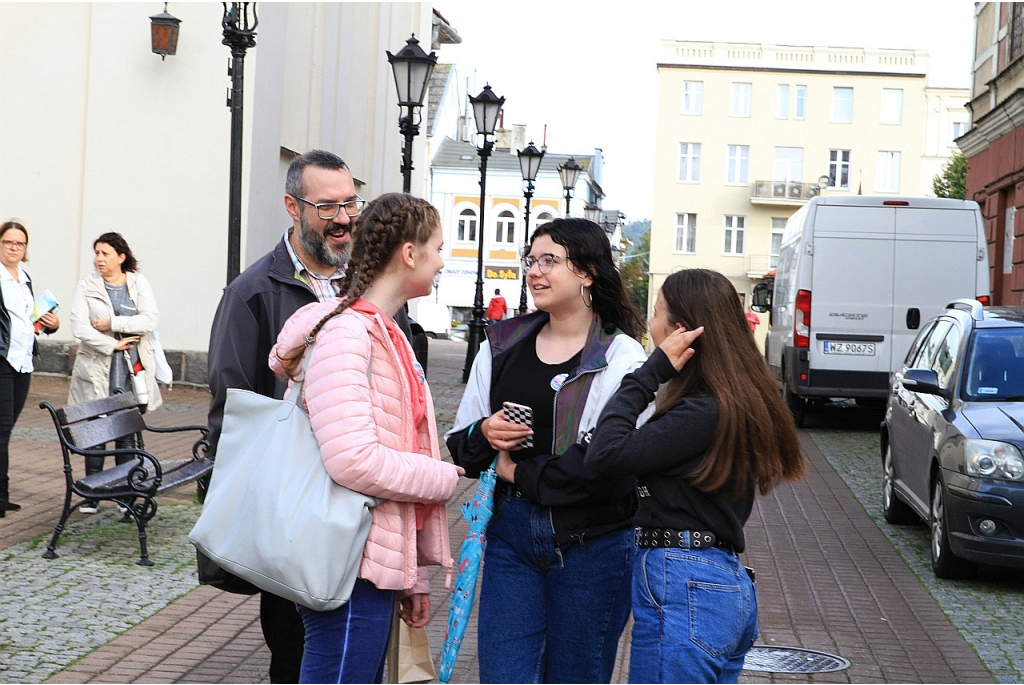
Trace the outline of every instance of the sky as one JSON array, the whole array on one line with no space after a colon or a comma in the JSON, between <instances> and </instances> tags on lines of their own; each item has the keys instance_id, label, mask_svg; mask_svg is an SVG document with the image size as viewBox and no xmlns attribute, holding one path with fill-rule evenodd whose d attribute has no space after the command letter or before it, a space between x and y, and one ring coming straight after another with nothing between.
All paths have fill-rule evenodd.
<instances>
[{"instance_id":1,"label":"sky","mask_svg":"<svg viewBox=\"0 0 1024 685\"><path fill-rule=\"evenodd\" d=\"M476 0L435 0L434 6L464 38L462 44L441 46L438 61L456 63L462 91L469 79L469 94L476 95L488 82L497 96L505 96L504 125L525 124L527 138L540 146L547 125L547 144L552 153L585 155L600 147L605 158L603 208L623 210L630 221L652 217L658 49L661 39L928 50L930 86L969 88L974 35L972 2L931 1L791 2L665 2L601 3L558 0L487 3Z\"/></svg>"}]
</instances>

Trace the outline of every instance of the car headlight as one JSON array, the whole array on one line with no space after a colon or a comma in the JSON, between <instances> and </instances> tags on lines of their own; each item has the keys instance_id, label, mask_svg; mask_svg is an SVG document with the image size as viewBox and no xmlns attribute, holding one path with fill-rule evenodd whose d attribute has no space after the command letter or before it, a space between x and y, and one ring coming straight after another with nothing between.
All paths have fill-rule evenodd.
<instances>
[{"instance_id":1,"label":"car headlight","mask_svg":"<svg viewBox=\"0 0 1024 685\"><path fill-rule=\"evenodd\" d=\"M1024 481L1024 460L1019 449L1014 445L997 441L971 439L966 441L965 465L967 474L980 477L1016 481Z\"/></svg>"}]
</instances>

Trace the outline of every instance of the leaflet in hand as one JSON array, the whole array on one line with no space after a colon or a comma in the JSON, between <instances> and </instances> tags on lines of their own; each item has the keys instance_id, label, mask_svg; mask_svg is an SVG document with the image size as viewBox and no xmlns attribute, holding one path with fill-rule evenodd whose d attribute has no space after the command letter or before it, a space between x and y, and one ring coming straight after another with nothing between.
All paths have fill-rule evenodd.
<instances>
[{"instance_id":1,"label":"leaflet in hand","mask_svg":"<svg viewBox=\"0 0 1024 685\"><path fill-rule=\"evenodd\" d=\"M32 320L34 323L35 333L41 331L43 327L43 323L39 320L43 314L53 311L58 307L58 303L51 291L47 289L36 298L32 314Z\"/></svg>"}]
</instances>

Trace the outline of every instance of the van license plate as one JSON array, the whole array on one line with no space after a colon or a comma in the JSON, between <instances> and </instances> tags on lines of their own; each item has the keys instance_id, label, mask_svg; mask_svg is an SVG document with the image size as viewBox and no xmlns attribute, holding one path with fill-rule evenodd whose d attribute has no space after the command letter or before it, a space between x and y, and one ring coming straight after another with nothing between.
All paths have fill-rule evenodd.
<instances>
[{"instance_id":1,"label":"van license plate","mask_svg":"<svg viewBox=\"0 0 1024 685\"><path fill-rule=\"evenodd\" d=\"M825 341L823 345L823 350L825 354L847 355L870 356L875 356L875 343L842 342L830 341Z\"/></svg>"}]
</instances>

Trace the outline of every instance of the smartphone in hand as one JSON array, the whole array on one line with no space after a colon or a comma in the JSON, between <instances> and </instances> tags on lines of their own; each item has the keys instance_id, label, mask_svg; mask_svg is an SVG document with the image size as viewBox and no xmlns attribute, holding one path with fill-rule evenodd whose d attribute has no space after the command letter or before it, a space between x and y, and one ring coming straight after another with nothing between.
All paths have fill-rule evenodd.
<instances>
[{"instance_id":1,"label":"smartphone in hand","mask_svg":"<svg viewBox=\"0 0 1024 685\"><path fill-rule=\"evenodd\" d=\"M533 422L533 415L532 408L528 406L512 402L505 401L502 406L504 420L515 423L523 424L532 428ZM522 443L520 443L520 448L532 448L534 445L532 435L526 437Z\"/></svg>"}]
</instances>

